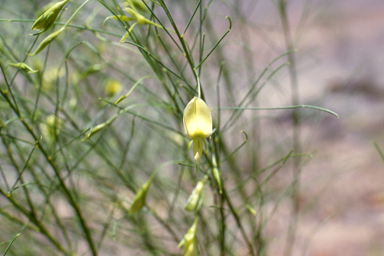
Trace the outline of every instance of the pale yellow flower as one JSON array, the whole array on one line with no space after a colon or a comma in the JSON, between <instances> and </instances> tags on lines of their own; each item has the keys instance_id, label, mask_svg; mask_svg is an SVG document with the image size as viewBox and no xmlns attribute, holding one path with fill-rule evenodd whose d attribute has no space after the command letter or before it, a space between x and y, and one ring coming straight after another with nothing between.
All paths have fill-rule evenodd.
<instances>
[{"instance_id":1,"label":"pale yellow flower","mask_svg":"<svg viewBox=\"0 0 384 256\"><path fill-rule=\"evenodd\" d=\"M183 121L185 132L188 137L192 139L193 147L194 158L197 164L199 162L202 154L204 139L208 137L212 134L212 120L210 111L208 107L204 101L198 97L194 97L187 105L184 111L183 116Z\"/></svg>"},{"instance_id":2,"label":"pale yellow flower","mask_svg":"<svg viewBox=\"0 0 384 256\"><path fill-rule=\"evenodd\" d=\"M187 105L184 111L183 116L183 121L186 134L189 138L193 139L199 137L205 138L210 136L212 132L212 120L210 111L208 107L204 101L198 97L194 97Z\"/></svg>"}]
</instances>

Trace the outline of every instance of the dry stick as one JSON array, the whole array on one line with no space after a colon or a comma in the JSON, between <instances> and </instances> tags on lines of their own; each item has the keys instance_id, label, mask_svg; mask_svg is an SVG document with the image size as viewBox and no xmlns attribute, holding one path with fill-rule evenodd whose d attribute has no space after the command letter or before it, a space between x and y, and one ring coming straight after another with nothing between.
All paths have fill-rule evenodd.
<instances>
[{"instance_id":1,"label":"dry stick","mask_svg":"<svg viewBox=\"0 0 384 256\"><path fill-rule=\"evenodd\" d=\"M294 158L293 165L293 171L292 192L291 196L293 205L293 214L291 222L289 225L286 243L284 253L285 256L288 256L292 254L293 245L295 241L295 236L298 218L299 208L299 202L298 198L299 188L299 179L301 170L300 168L301 160L298 156L298 158ZM290 52L287 56L290 63L289 70L289 74L291 86L291 103L294 105L299 105L299 99L298 82L296 69L295 52ZM288 51L294 48L293 42L286 10L286 0L280 0L278 4L278 8L280 12L280 16L282 24L286 48ZM293 148L295 152L300 153L302 149L301 150L300 135L300 116L298 110L294 110L292 113L293 129Z\"/></svg>"}]
</instances>

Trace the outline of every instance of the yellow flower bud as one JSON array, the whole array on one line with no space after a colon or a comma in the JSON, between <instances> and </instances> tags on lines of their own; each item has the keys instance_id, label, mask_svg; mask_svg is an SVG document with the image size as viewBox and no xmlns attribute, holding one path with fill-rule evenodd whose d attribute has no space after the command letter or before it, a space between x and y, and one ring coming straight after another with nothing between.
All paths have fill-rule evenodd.
<instances>
[{"instance_id":1,"label":"yellow flower bud","mask_svg":"<svg viewBox=\"0 0 384 256\"><path fill-rule=\"evenodd\" d=\"M253 209L255 208L253 208L248 204L246 204L246 207L251 214L256 215L256 211Z\"/></svg>"},{"instance_id":2,"label":"yellow flower bud","mask_svg":"<svg viewBox=\"0 0 384 256\"><path fill-rule=\"evenodd\" d=\"M46 31L52 26L59 14L62 9L69 0L66 0L58 2L52 6L39 17L34 23L32 27L32 30L37 29L35 30L43 29L38 34L42 33Z\"/></svg>"},{"instance_id":3,"label":"yellow flower bud","mask_svg":"<svg viewBox=\"0 0 384 256\"><path fill-rule=\"evenodd\" d=\"M196 235L196 230L198 221L198 217L196 217L194 223L185 235L181 242L179 243L178 247L184 246L183 255L184 256L197 256L198 254L197 244Z\"/></svg>"},{"instance_id":4,"label":"yellow flower bud","mask_svg":"<svg viewBox=\"0 0 384 256\"><path fill-rule=\"evenodd\" d=\"M183 256L197 256L198 254L197 246L197 242L195 238L187 241L186 241L184 245Z\"/></svg>"},{"instance_id":5,"label":"yellow flower bud","mask_svg":"<svg viewBox=\"0 0 384 256\"><path fill-rule=\"evenodd\" d=\"M115 80L108 80L105 85L104 90L105 94L109 97L111 97L120 91L122 87L121 83Z\"/></svg>"},{"instance_id":6,"label":"yellow flower bud","mask_svg":"<svg viewBox=\"0 0 384 256\"><path fill-rule=\"evenodd\" d=\"M136 21L136 22L132 24L128 30L123 36L120 41L120 43L124 41L126 39L133 29L137 24L142 25L151 25L156 26L160 28L164 28L162 26L146 18L142 15L138 13L136 9L129 8L125 8L125 9L129 14L131 17L120 15L107 17L104 21L103 24L109 19L112 18L117 20L119 19L122 21Z\"/></svg>"},{"instance_id":7,"label":"yellow flower bud","mask_svg":"<svg viewBox=\"0 0 384 256\"><path fill-rule=\"evenodd\" d=\"M138 24L143 25L148 24L157 26L161 27L161 26L149 20L142 15L137 12L136 10L129 8L125 8L126 11L131 15L132 19L137 21Z\"/></svg>"},{"instance_id":8,"label":"yellow flower bud","mask_svg":"<svg viewBox=\"0 0 384 256\"><path fill-rule=\"evenodd\" d=\"M193 190L189 198L187 204L185 208L188 211L193 211L198 205L201 198L202 193L204 186L205 181L207 180L208 176L205 176L203 180L199 181Z\"/></svg>"},{"instance_id":9,"label":"yellow flower bud","mask_svg":"<svg viewBox=\"0 0 384 256\"><path fill-rule=\"evenodd\" d=\"M145 205L146 195L149 187L157 172L158 171L155 171L148 180L148 181L144 183L140 189L136 194L131 205L129 210L129 214L132 214L139 211Z\"/></svg>"},{"instance_id":10,"label":"yellow flower bud","mask_svg":"<svg viewBox=\"0 0 384 256\"><path fill-rule=\"evenodd\" d=\"M135 9L136 8L142 11L148 11L148 10L145 4L140 0L125 0L124 6L129 6Z\"/></svg>"},{"instance_id":11,"label":"yellow flower bud","mask_svg":"<svg viewBox=\"0 0 384 256\"><path fill-rule=\"evenodd\" d=\"M132 214L139 211L145 204L146 195L150 184L150 182L145 182L140 189L136 194L131 205L129 210L129 214Z\"/></svg>"}]
</instances>

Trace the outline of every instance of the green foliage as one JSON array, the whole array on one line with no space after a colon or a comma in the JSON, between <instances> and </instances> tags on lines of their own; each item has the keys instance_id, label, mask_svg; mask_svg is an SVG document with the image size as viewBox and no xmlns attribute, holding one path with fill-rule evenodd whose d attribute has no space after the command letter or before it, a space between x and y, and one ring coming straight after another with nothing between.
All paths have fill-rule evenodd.
<instances>
[{"instance_id":1,"label":"green foliage","mask_svg":"<svg viewBox=\"0 0 384 256\"><path fill-rule=\"evenodd\" d=\"M294 58L296 53L291 46L267 52L267 62L254 63L253 56L261 55L249 48L252 40L237 27L242 24L250 30L254 24L241 12L242 1L122 1L87 1L75 0L58 2L36 19L32 19L40 10L36 1L8 1L0 12L8 16L0 24L0 57L1 65L0 96L0 220L2 224L0 234L1 250L11 255L181 255L184 251L177 246L183 240L185 255L264 255L268 238L263 231L270 219L268 205L279 206L281 193L290 202L298 176L281 191L269 187L269 180L280 172L288 162L300 170L303 159L312 157L295 148L292 152L292 136L272 133L261 136L259 93L274 80L284 79L279 75L291 68L285 58ZM197 167L183 128L183 111L194 96L203 99L211 110L213 125L213 134L200 144L201 157ZM313 108L307 111L332 111L287 100L270 110L296 111L300 108ZM32 26L50 34L42 40L39 35L28 35ZM129 18L123 13L123 5L128 6ZM186 202L191 194L190 205ZM5 69L7 65L17 67Z\"/></svg>"}]
</instances>

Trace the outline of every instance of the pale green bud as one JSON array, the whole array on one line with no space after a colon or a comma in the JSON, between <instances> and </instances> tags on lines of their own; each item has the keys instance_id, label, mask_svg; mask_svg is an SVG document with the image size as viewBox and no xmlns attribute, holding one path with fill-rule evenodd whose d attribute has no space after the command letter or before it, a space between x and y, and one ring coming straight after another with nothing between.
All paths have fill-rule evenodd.
<instances>
[{"instance_id":1,"label":"pale green bud","mask_svg":"<svg viewBox=\"0 0 384 256\"><path fill-rule=\"evenodd\" d=\"M128 30L123 36L120 41L120 43L124 41L129 35L133 29L137 24L142 25L151 25L156 26L160 28L164 28L162 26L156 23L149 20L139 13L137 11L134 5L135 4L127 4L133 8L125 8L125 11L127 11L131 17L120 15L112 16L108 17L104 20L103 25L108 19L112 18L114 19L128 22L129 21L136 21L136 22L132 24ZM128 0L126 1L130 1L132 0Z\"/></svg>"},{"instance_id":2,"label":"pale green bud","mask_svg":"<svg viewBox=\"0 0 384 256\"><path fill-rule=\"evenodd\" d=\"M52 6L41 15L34 23L32 27L32 30L36 30L43 29L38 34L42 33L46 31L53 25L59 14L62 9L69 0L65 0L58 2Z\"/></svg>"},{"instance_id":3,"label":"pale green bud","mask_svg":"<svg viewBox=\"0 0 384 256\"><path fill-rule=\"evenodd\" d=\"M194 222L193 224L185 235L181 242L179 243L178 248L179 248L182 246L184 246L183 251L183 256L197 256L198 254L197 244L196 235L196 230L198 221L198 217L196 217Z\"/></svg>"},{"instance_id":4,"label":"pale green bud","mask_svg":"<svg viewBox=\"0 0 384 256\"><path fill-rule=\"evenodd\" d=\"M203 149L203 141L204 139L200 137L197 137L193 139L193 149L194 157L196 164L198 164L201 158Z\"/></svg>"},{"instance_id":5,"label":"pale green bud","mask_svg":"<svg viewBox=\"0 0 384 256\"><path fill-rule=\"evenodd\" d=\"M255 208L253 208L248 204L246 204L246 207L249 212L253 215L256 215L256 211L253 209Z\"/></svg>"},{"instance_id":6,"label":"pale green bud","mask_svg":"<svg viewBox=\"0 0 384 256\"><path fill-rule=\"evenodd\" d=\"M141 210L144 205L145 205L146 195L149 187L157 172L154 172L148 180L148 181L144 183L140 189L136 194L131 205L129 210L129 214L132 214Z\"/></svg>"},{"instance_id":7,"label":"pale green bud","mask_svg":"<svg viewBox=\"0 0 384 256\"><path fill-rule=\"evenodd\" d=\"M125 8L125 9L129 14L131 17L119 15L115 16L111 16L106 18L103 23L104 24L108 19L113 18L117 20L119 19L122 21L136 21L136 22L132 24L128 30L123 36L120 41L120 43L124 41L129 35L133 29L137 24L142 25L152 25L156 26L160 28L164 28L162 26L158 24L153 22L146 18L142 15L138 13L136 9L129 8Z\"/></svg>"},{"instance_id":8,"label":"pale green bud","mask_svg":"<svg viewBox=\"0 0 384 256\"><path fill-rule=\"evenodd\" d=\"M185 242L183 252L183 256L197 256L198 254L197 245L197 241L195 237L194 239L188 240Z\"/></svg>"},{"instance_id":9,"label":"pale green bud","mask_svg":"<svg viewBox=\"0 0 384 256\"><path fill-rule=\"evenodd\" d=\"M125 1L124 5L128 7L128 6L134 8L132 9L136 9L136 8L142 11L148 11L148 10L145 4L140 0L125 0Z\"/></svg>"},{"instance_id":10,"label":"pale green bud","mask_svg":"<svg viewBox=\"0 0 384 256\"><path fill-rule=\"evenodd\" d=\"M199 181L193 190L189 198L188 199L187 204L185 208L187 211L191 211L195 210L198 205L202 195L203 187L204 189L204 184L208 177L209 176L205 176L203 180Z\"/></svg>"},{"instance_id":11,"label":"pale green bud","mask_svg":"<svg viewBox=\"0 0 384 256\"><path fill-rule=\"evenodd\" d=\"M91 137L102 130L108 125L112 123L117 117L117 115L116 115L105 122L98 125L97 125L91 129L89 133L81 140L84 141Z\"/></svg>"},{"instance_id":12,"label":"pale green bud","mask_svg":"<svg viewBox=\"0 0 384 256\"><path fill-rule=\"evenodd\" d=\"M150 184L146 183L144 183L140 190L137 192L134 198L129 210L129 214L133 214L133 213L137 212L142 209L142 208L145 204L146 195Z\"/></svg>"},{"instance_id":13,"label":"pale green bud","mask_svg":"<svg viewBox=\"0 0 384 256\"><path fill-rule=\"evenodd\" d=\"M151 25L158 26L156 27L162 28L162 26L158 24L153 22L146 18L135 10L130 8L125 8L126 11L131 15L132 19L137 21L138 24L143 25L147 25L145 24Z\"/></svg>"},{"instance_id":14,"label":"pale green bud","mask_svg":"<svg viewBox=\"0 0 384 256\"><path fill-rule=\"evenodd\" d=\"M122 21L132 21L136 20L132 18L124 15L117 15L115 16L110 16L105 19L103 23L103 24L108 20L112 18L113 19L118 20L120 19Z\"/></svg>"},{"instance_id":15,"label":"pale green bud","mask_svg":"<svg viewBox=\"0 0 384 256\"><path fill-rule=\"evenodd\" d=\"M40 44L37 48L34 53L30 54L27 55L32 56L34 56L40 52L54 40L57 38L64 29L63 28L57 31L52 33L45 38Z\"/></svg>"},{"instance_id":16,"label":"pale green bud","mask_svg":"<svg viewBox=\"0 0 384 256\"><path fill-rule=\"evenodd\" d=\"M219 169L218 170L215 154L212 154L212 160L213 168L212 173L213 171L213 175L218 185L220 194L222 194L222 188L221 179L221 175Z\"/></svg>"},{"instance_id":17,"label":"pale green bud","mask_svg":"<svg viewBox=\"0 0 384 256\"><path fill-rule=\"evenodd\" d=\"M34 73L38 72L38 70L34 70L30 67L24 63L11 63L7 65L8 66L6 67L11 66L15 67L25 72L30 73Z\"/></svg>"}]
</instances>

